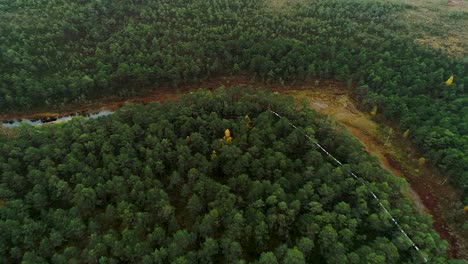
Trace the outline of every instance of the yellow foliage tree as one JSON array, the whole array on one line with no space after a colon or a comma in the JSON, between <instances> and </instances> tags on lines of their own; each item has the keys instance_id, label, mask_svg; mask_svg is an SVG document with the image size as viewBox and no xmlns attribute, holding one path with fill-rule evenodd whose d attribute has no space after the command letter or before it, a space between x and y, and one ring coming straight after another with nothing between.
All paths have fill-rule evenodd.
<instances>
[{"instance_id":1,"label":"yellow foliage tree","mask_svg":"<svg viewBox=\"0 0 468 264\"><path fill-rule=\"evenodd\" d=\"M230 132L230 130L228 129L225 130L225 134L224 138L223 138L226 143L229 144L231 143L232 139Z\"/></svg>"},{"instance_id":2,"label":"yellow foliage tree","mask_svg":"<svg viewBox=\"0 0 468 264\"><path fill-rule=\"evenodd\" d=\"M451 86L453 83L454 79L454 75L451 75L447 81L445 82L446 86Z\"/></svg>"},{"instance_id":3,"label":"yellow foliage tree","mask_svg":"<svg viewBox=\"0 0 468 264\"><path fill-rule=\"evenodd\" d=\"M250 118L249 115L246 115L245 117L246 127L248 128L252 127L250 126L251 120Z\"/></svg>"},{"instance_id":4,"label":"yellow foliage tree","mask_svg":"<svg viewBox=\"0 0 468 264\"><path fill-rule=\"evenodd\" d=\"M420 166L425 165L426 161L427 160L423 157L422 157L418 159L419 166L420 165L422 165Z\"/></svg>"},{"instance_id":5,"label":"yellow foliage tree","mask_svg":"<svg viewBox=\"0 0 468 264\"><path fill-rule=\"evenodd\" d=\"M373 116L375 116L377 114L378 108L377 106L374 106L371 112L369 113Z\"/></svg>"},{"instance_id":6,"label":"yellow foliage tree","mask_svg":"<svg viewBox=\"0 0 468 264\"><path fill-rule=\"evenodd\" d=\"M406 138L409 136L410 130L411 129L407 129L403 134L403 137Z\"/></svg>"}]
</instances>

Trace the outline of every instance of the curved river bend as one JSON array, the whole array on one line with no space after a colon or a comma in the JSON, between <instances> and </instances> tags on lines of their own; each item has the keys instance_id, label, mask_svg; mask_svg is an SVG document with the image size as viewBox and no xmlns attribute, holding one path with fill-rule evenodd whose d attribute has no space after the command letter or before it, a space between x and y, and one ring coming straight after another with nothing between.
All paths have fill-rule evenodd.
<instances>
[{"instance_id":1,"label":"curved river bend","mask_svg":"<svg viewBox=\"0 0 468 264\"><path fill-rule=\"evenodd\" d=\"M91 113L77 113L69 115L60 116L54 117L49 117L34 119L17 119L6 121L2 121L1 125L6 128L13 128L18 126L22 124L36 125L40 125L57 123L64 122L68 121L77 116L81 116L92 119L112 114L115 111L105 110Z\"/></svg>"}]
</instances>

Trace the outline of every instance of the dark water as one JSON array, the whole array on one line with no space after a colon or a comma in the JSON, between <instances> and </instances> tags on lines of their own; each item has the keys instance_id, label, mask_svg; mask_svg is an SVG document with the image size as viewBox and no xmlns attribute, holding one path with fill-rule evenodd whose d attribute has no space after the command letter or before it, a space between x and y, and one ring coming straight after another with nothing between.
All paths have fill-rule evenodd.
<instances>
[{"instance_id":1,"label":"dark water","mask_svg":"<svg viewBox=\"0 0 468 264\"><path fill-rule=\"evenodd\" d=\"M2 121L2 126L8 128L12 128L18 126L23 123L33 125L39 125L48 124L56 122L65 122L70 120L74 117L78 116L82 116L93 119L96 118L109 115L113 113L113 111L105 110L103 110L98 112L92 113L76 113L74 114L57 117L50 117L38 119L18 119L7 121Z\"/></svg>"}]
</instances>

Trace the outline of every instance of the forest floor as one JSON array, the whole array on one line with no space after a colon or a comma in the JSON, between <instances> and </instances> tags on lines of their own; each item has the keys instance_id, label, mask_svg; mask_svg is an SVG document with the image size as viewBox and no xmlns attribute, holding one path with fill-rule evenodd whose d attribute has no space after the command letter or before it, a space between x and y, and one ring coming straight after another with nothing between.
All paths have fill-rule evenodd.
<instances>
[{"instance_id":1,"label":"forest floor","mask_svg":"<svg viewBox=\"0 0 468 264\"><path fill-rule=\"evenodd\" d=\"M0 120L27 119L62 116L82 112L96 112L102 110L114 110L122 106L126 103L145 103L159 101L175 100L180 96L188 92L202 88L213 89L223 86L250 85L256 87L265 87L302 100L308 100L311 107L321 114L328 115L346 127L363 145L368 153L377 157L383 167L397 176L406 178L411 187L403 189L402 193L413 202L414 207L417 211L431 214L434 222L433 227L450 245L450 256L460 258L468 259L468 230L461 227L468 217L464 211L459 192L449 183L445 177L426 164L420 164L419 160L420 156L409 140L403 137L401 132L394 126L381 121L376 122L374 117L367 113L360 111L352 99L351 91L341 84L333 81L321 81L317 86L312 83L284 85L276 84L261 84L257 82L253 82L245 76L236 77L219 77L194 85L187 85L177 89L173 88L144 89L143 93L130 98L109 97L101 100L81 104L71 105L57 112L29 112L0 114Z\"/></svg>"}]
</instances>

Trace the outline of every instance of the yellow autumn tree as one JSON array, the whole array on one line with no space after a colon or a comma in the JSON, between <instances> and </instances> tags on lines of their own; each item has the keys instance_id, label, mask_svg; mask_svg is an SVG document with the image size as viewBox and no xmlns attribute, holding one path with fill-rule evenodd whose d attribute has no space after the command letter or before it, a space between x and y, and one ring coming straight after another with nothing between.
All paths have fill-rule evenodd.
<instances>
[{"instance_id":1,"label":"yellow autumn tree","mask_svg":"<svg viewBox=\"0 0 468 264\"><path fill-rule=\"evenodd\" d=\"M418 159L418 162L420 166L422 166L426 164L426 159L423 157L422 157Z\"/></svg>"},{"instance_id":2,"label":"yellow autumn tree","mask_svg":"<svg viewBox=\"0 0 468 264\"><path fill-rule=\"evenodd\" d=\"M250 128L251 126L250 127L251 120L249 116L250 115L247 115L245 116L246 128Z\"/></svg>"},{"instance_id":3,"label":"yellow autumn tree","mask_svg":"<svg viewBox=\"0 0 468 264\"><path fill-rule=\"evenodd\" d=\"M227 129L226 128L224 137L223 139L225 143L230 144L232 140L231 134L229 129Z\"/></svg>"},{"instance_id":4,"label":"yellow autumn tree","mask_svg":"<svg viewBox=\"0 0 468 264\"><path fill-rule=\"evenodd\" d=\"M375 116L377 114L378 108L377 106L374 106L371 112L369 113L373 116Z\"/></svg>"},{"instance_id":5,"label":"yellow autumn tree","mask_svg":"<svg viewBox=\"0 0 468 264\"><path fill-rule=\"evenodd\" d=\"M454 75L451 75L447 81L445 82L446 86L451 86L453 83L454 79Z\"/></svg>"},{"instance_id":6,"label":"yellow autumn tree","mask_svg":"<svg viewBox=\"0 0 468 264\"><path fill-rule=\"evenodd\" d=\"M411 129L407 129L403 134L403 138L407 138L409 136L410 130Z\"/></svg>"}]
</instances>

